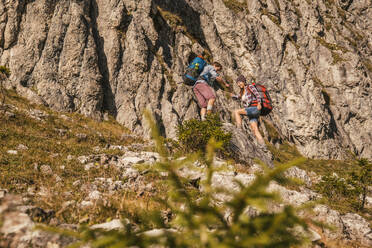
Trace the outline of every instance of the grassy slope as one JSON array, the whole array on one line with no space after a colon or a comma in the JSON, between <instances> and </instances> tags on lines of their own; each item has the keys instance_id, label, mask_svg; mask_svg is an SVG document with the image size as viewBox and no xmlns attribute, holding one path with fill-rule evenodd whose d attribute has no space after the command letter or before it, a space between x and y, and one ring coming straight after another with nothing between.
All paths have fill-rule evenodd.
<instances>
[{"instance_id":1,"label":"grassy slope","mask_svg":"<svg viewBox=\"0 0 372 248\"><path fill-rule=\"evenodd\" d=\"M70 155L76 157L84 155L105 154L122 156L123 151L103 149L107 144L116 145L129 145L133 143L144 143L140 139L128 137L122 140L122 134L129 134L128 130L113 120L98 122L74 113L58 113L41 106L33 105L26 100L18 96L14 92L8 91L5 104L16 106L17 110L9 110L16 115L11 119L1 112L0 121L0 188L8 189L12 193L24 193L31 189L38 193L42 187L47 194L43 196L30 196L30 204L55 211L59 220L70 223L76 223L83 220L92 223L102 222L109 218L122 217L129 215L136 215L150 208L159 206L159 204L153 201L150 195L137 196L135 192L129 190L117 192L113 195L107 196L105 201L100 202L91 210L82 210L74 204L68 207L63 207L63 203L71 200L79 202L87 196L81 189L82 184L88 185L98 177L112 178L114 180L121 180L119 171L113 166L104 167L98 161L93 169L85 171L83 165L75 159L66 159ZM40 109L48 115L42 121L33 119L26 113L32 109ZM49 165L53 171L53 176L43 175L40 170L40 165ZM19 143L27 146L29 150L19 151L17 155L8 154L7 150L17 150ZM60 183L56 183L56 175L62 179ZM86 138L78 137L78 134L85 134ZM102 149L97 152L94 148L98 146ZM65 133L60 134L59 129L64 129ZM150 181L152 176L150 172L147 176ZM80 183L73 185L79 179ZM61 118L62 114L68 118Z\"/></svg>"},{"instance_id":2,"label":"grassy slope","mask_svg":"<svg viewBox=\"0 0 372 248\"><path fill-rule=\"evenodd\" d=\"M313 172L320 176L333 175L331 174L335 173L340 177L347 178L349 173L357 169L357 159L343 160L326 160L306 159L306 161L298 166L300 168L311 173ZM338 200L330 200L326 198L323 199L324 203L332 208L337 210L343 213L353 212L357 213L361 215L369 221L372 226L372 213L371 209L357 210L353 208L352 203L350 199L346 199L340 196ZM295 147L287 143L283 143L278 150L273 146L269 145L269 149L273 154L275 159L274 164L279 164L287 162L302 157L302 156ZM312 189L316 191L317 190L316 185L312 185Z\"/></svg>"}]
</instances>

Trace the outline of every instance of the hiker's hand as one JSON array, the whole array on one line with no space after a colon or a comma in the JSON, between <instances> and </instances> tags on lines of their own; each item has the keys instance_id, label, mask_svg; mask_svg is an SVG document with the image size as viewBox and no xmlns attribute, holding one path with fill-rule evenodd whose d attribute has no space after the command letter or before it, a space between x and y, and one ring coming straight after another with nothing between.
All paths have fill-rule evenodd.
<instances>
[{"instance_id":1,"label":"hiker's hand","mask_svg":"<svg viewBox=\"0 0 372 248\"><path fill-rule=\"evenodd\" d=\"M261 111L262 107L261 103L258 103L257 108L259 111L260 109Z\"/></svg>"}]
</instances>

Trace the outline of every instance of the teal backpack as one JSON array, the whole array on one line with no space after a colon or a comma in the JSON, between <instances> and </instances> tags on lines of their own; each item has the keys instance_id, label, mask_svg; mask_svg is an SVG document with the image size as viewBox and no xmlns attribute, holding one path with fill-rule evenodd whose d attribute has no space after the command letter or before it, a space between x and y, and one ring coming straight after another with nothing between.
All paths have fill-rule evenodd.
<instances>
[{"instance_id":1,"label":"teal backpack","mask_svg":"<svg viewBox=\"0 0 372 248\"><path fill-rule=\"evenodd\" d=\"M193 86L197 80L200 74L203 70L205 66L207 63L200 55L193 60L186 70L185 74L183 76L183 83L189 86Z\"/></svg>"}]
</instances>

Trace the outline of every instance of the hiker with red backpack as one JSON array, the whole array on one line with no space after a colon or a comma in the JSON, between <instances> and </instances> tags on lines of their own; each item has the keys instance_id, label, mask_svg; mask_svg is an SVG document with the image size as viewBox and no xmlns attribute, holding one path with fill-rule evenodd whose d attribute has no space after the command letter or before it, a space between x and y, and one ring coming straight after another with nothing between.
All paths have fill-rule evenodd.
<instances>
[{"instance_id":1,"label":"hiker with red backpack","mask_svg":"<svg viewBox=\"0 0 372 248\"><path fill-rule=\"evenodd\" d=\"M213 88L216 82L229 88L229 84L226 83L219 74L222 70L222 65L215 61L211 66L204 60L202 56L197 56L199 57L195 58L187 69L185 74L183 77L184 82L186 85L193 86L193 91L197 99L197 101L201 109L200 115L201 115L201 121L205 120L206 113L211 114L216 97L215 92Z\"/></svg>"},{"instance_id":2,"label":"hiker with red backpack","mask_svg":"<svg viewBox=\"0 0 372 248\"><path fill-rule=\"evenodd\" d=\"M236 122L237 127L241 128L242 124L242 120L241 115L245 115L248 116L250 123L250 127L256 137L259 144L265 146L264 140L258 128L258 120L260 115L265 115L269 114L272 109L271 99L266 89L263 85L257 85L254 83L248 85L245 78L242 74L237 78L237 83L240 89L240 95L232 95L233 99L240 99L245 107L243 108L234 110L234 114Z\"/></svg>"}]
</instances>

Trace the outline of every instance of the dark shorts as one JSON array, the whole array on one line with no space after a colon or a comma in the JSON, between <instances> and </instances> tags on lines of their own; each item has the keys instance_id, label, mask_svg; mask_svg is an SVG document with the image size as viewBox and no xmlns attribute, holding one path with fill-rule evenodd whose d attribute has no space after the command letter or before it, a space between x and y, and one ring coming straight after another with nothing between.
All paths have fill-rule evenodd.
<instances>
[{"instance_id":1,"label":"dark shorts","mask_svg":"<svg viewBox=\"0 0 372 248\"><path fill-rule=\"evenodd\" d=\"M260 115L260 110L256 109L258 108L254 106L255 107L249 107L245 108L245 110L250 122L258 122L258 119Z\"/></svg>"},{"instance_id":2,"label":"dark shorts","mask_svg":"<svg viewBox=\"0 0 372 248\"><path fill-rule=\"evenodd\" d=\"M193 90L196 96L198 103L201 108L207 108L208 102L211 99L215 99L216 97L216 96L212 87L210 87L207 83L201 82L197 82L195 86L194 85Z\"/></svg>"}]
</instances>

